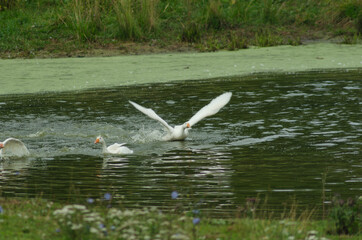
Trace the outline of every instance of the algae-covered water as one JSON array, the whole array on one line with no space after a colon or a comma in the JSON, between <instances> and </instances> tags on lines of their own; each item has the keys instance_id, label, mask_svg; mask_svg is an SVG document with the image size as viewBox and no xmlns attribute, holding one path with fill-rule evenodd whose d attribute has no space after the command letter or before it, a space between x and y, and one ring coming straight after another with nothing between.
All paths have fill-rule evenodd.
<instances>
[{"instance_id":1,"label":"algae-covered water","mask_svg":"<svg viewBox=\"0 0 362 240\"><path fill-rule=\"evenodd\" d=\"M88 198L101 199L106 192L112 193L112 204L120 204L124 207L155 206L167 208L200 209L211 214L233 214L244 205L247 198L266 197L270 211L282 211L285 202L311 208L320 206L324 200L327 205L334 194L341 194L343 198L360 195L362 188L362 153L362 92L361 69L352 61L342 70L324 70L290 73L287 66L280 66L284 73L253 74L231 77L216 77L216 71L223 76L228 67L217 58L210 59L210 65L204 65L215 78L209 79L201 72L200 76L186 72L194 66L179 71L159 68L164 63L173 64L162 56L154 55L139 59L135 55L124 59L136 58L138 62L117 63L124 58L92 58L88 59L12 60L0 65L8 67L5 75L12 80L1 80L0 111L0 140L12 137L21 138L31 151L31 156L23 159L0 160L0 197L41 197L58 201L86 203ZM131 100L153 109L171 125L182 124L213 98L226 91L234 93L230 103L214 116L205 119L193 127L189 138L182 142L165 142L161 140L164 130L159 123L145 116L127 102ZM125 141L134 151L134 155L118 156L105 156L93 141L100 133L108 144ZM116 75L133 64L136 84L125 85L126 72L121 76ZM143 69L142 61L159 58L159 64L154 63L155 69ZM179 81L164 82L169 75L178 81L177 74L181 74ZM18 70L18 61L23 63L23 78ZM179 195L177 200L171 198L172 191L177 191ZM13 84L18 81L23 84L14 89ZM249 58L242 61L258 65ZM10 63L14 63L13 74L9 74L11 70ZM333 57L312 60L318 62ZM222 56L234 53L216 53ZM213 63L219 61L219 70ZM200 59L198 67L204 64ZM69 91L73 87L78 91ZM68 83L62 86L59 82Z\"/></svg>"},{"instance_id":2,"label":"algae-covered water","mask_svg":"<svg viewBox=\"0 0 362 240\"><path fill-rule=\"evenodd\" d=\"M45 59L30 59L0 60L0 94L34 93L48 91L61 91L80 90L88 88L111 87L133 84L156 83L167 82L179 80L192 80L213 78L218 77L247 75L251 73L270 72L289 72L333 69L362 68L362 62L361 45L342 45L323 43L300 46L285 46L262 48L254 48L238 51L224 51L208 53L192 53L158 54L138 56L126 56L112 57Z\"/></svg>"}]
</instances>

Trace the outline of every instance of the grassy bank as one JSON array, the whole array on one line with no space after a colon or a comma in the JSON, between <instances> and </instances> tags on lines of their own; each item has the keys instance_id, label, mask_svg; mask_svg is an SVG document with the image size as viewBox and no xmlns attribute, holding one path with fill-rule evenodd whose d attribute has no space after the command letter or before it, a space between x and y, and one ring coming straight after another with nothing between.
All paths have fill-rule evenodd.
<instances>
[{"instance_id":1,"label":"grassy bank","mask_svg":"<svg viewBox=\"0 0 362 240\"><path fill-rule=\"evenodd\" d=\"M360 239L360 230L348 235L343 232L338 235L338 225L336 219L322 220L313 220L313 211L306 211L297 216L294 207L280 219L265 217L261 218L255 215L254 202L250 201L245 205L246 209L243 216L239 215L234 218L221 219L206 217L198 210L187 212L173 211L165 213L155 208L133 209L124 209L120 206L112 206L111 195L106 195L101 199L87 199L83 205L68 205L56 203L40 199L23 200L0 198L0 239L7 239L121 239L226 239L352 239ZM341 204L339 208L334 208L331 212L341 210Z\"/></svg>"},{"instance_id":2,"label":"grassy bank","mask_svg":"<svg viewBox=\"0 0 362 240\"><path fill-rule=\"evenodd\" d=\"M33 0L29 1L21 0L0 0L0 54L1 58L26 57L46 57L92 55L107 55L191 50L206 51L215 51L221 49L235 50L252 46L271 46L284 44L299 45L305 40L330 39L345 43L357 43L362 31L362 3L358 0L298 0L294 1L274 0L252 0L248 1L238 0L129 0Z\"/></svg>"}]
</instances>

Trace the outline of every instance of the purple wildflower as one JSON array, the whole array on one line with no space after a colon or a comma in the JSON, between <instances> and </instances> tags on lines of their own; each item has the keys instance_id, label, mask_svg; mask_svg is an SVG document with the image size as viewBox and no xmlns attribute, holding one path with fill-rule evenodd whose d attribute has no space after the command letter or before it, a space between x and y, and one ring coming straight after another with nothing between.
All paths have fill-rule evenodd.
<instances>
[{"instance_id":1,"label":"purple wildflower","mask_svg":"<svg viewBox=\"0 0 362 240\"><path fill-rule=\"evenodd\" d=\"M178 197L178 192L177 191L173 191L171 194L172 199L177 199Z\"/></svg>"},{"instance_id":2,"label":"purple wildflower","mask_svg":"<svg viewBox=\"0 0 362 240\"><path fill-rule=\"evenodd\" d=\"M94 199L93 198L89 198L88 197L87 202L90 204L94 203Z\"/></svg>"},{"instance_id":3,"label":"purple wildflower","mask_svg":"<svg viewBox=\"0 0 362 240\"><path fill-rule=\"evenodd\" d=\"M0 213L1 215L4 211L1 205L0 207Z\"/></svg>"},{"instance_id":4,"label":"purple wildflower","mask_svg":"<svg viewBox=\"0 0 362 240\"><path fill-rule=\"evenodd\" d=\"M104 195L104 199L107 200L111 200L112 197L110 193L105 193Z\"/></svg>"},{"instance_id":5,"label":"purple wildflower","mask_svg":"<svg viewBox=\"0 0 362 240\"><path fill-rule=\"evenodd\" d=\"M194 225L196 225L200 223L200 218L194 218L193 221L192 221Z\"/></svg>"}]
</instances>

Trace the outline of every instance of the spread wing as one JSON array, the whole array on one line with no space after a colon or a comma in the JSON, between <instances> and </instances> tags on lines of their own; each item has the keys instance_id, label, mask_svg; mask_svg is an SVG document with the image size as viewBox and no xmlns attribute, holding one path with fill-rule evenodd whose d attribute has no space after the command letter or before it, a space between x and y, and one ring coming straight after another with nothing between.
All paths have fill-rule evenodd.
<instances>
[{"instance_id":1,"label":"spread wing","mask_svg":"<svg viewBox=\"0 0 362 240\"><path fill-rule=\"evenodd\" d=\"M165 126L168 131L171 132L173 131L173 128L166 123L168 122L165 121L155 113L152 109L143 107L135 102L129 101L134 107L149 117L160 122L163 126Z\"/></svg>"},{"instance_id":2,"label":"spread wing","mask_svg":"<svg viewBox=\"0 0 362 240\"><path fill-rule=\"evenodd\" d=\"M215 114L230 101L232 94L230 91L219 96L214 99L207 105L200 109L188 122L189 123L191 127L204 118Z\"/></svg>"},{"instance_id":3,"label":"spread wing","mask_svg":"<svg viewBox=\"0 0 362 240\"><path fill-rule=\"evenodd\" d=\"M22 141L19 140L14 138L9 138L3 142L4 146L4 147L2 150L2 154L4 155L11 156L15 156L19 157L28 155L30 154L28 150Z\"/></svg>"}]
</instances>

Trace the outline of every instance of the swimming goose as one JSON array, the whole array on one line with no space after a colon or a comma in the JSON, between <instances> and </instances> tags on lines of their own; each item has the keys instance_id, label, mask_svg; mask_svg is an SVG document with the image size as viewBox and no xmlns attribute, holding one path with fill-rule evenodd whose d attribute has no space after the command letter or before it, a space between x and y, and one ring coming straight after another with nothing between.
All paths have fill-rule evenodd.
<instances>
[{"instance_id":1,"label":"swimming goose","mask_svg":"<svg viewBox=\"0 0 362 240\"><path fill-rule=\"evenodd\" d=\"M97 143L102 143L102 152L105 154L120 154L118 155L132 154L133 152L134 151L128 148L129 147L123 146L127 143L120 143L122 144L116 143L114 143L114 144L107 147L106 144L106 143L102 136L98 136L95 141L95 145Z\"/></svg>"},{"instance_id":2,"label":"swimming goose","mask_svg":"<svg viewBox=\"0 0 362 240\"><path fill-rule=\"evenodd\" d=\"M25 156L30 155L30 152L21 140L14 138L9 138L4 141L5 142L0 142L0 157L21 157Z\"/></svg>"}]
</instances>

